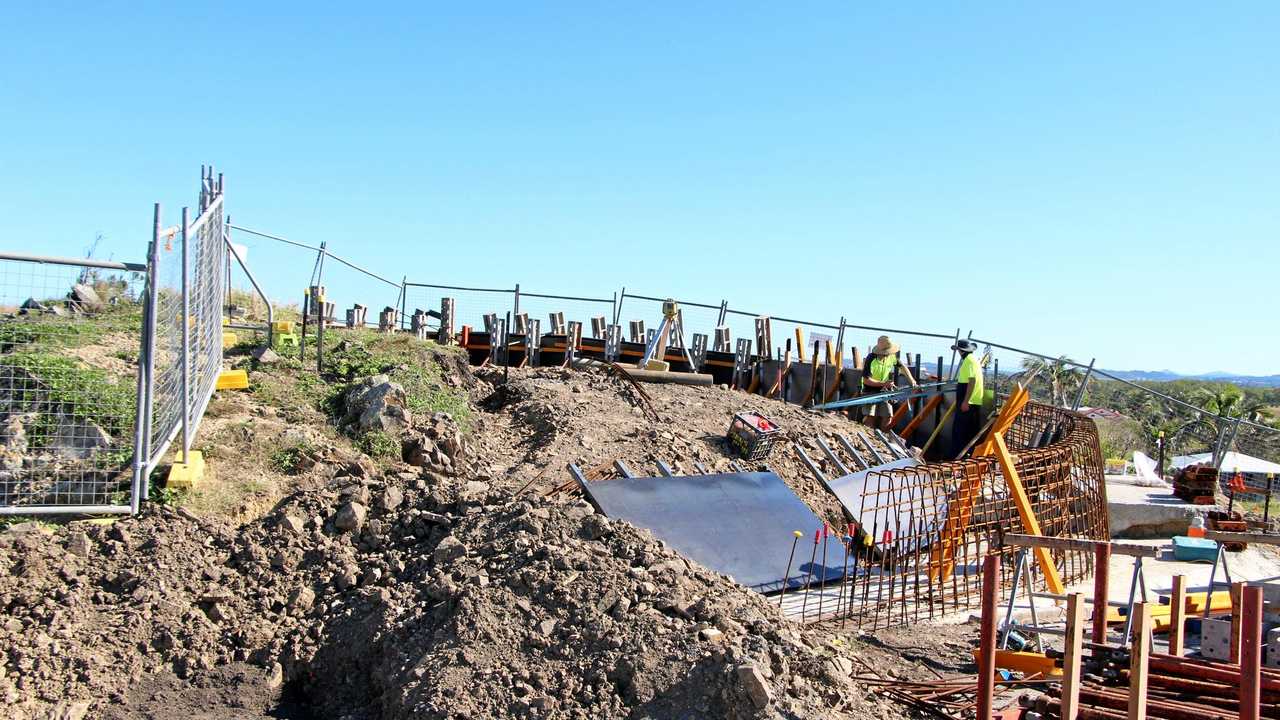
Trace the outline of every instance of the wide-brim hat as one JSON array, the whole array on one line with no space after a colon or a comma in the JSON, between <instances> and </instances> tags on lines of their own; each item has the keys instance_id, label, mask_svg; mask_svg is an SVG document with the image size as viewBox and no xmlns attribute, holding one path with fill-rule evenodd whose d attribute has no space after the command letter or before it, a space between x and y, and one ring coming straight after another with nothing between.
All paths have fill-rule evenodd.
<instances>
[{"instance_id":1,"label":"wide-brim hat","mask_svg":"<svg viewBox=\"0 0 1280 720\"><path fill-rule=\"evenodd\" d=\"M977 344L970 340L966 339L960 339L951 346L952 350L971 353L977 350Z\"/></svg>"},{"instance_id":2,"label":"wide-brim hat","mask_svg":"<svg viewBox=\"0 0 1280 720\"><path fill-rule=\"evenodd\" d=\"M891 340L888 336L880 336L877 340L876 344L871 352L876 355L887 355L899 352L899 345Z\"/></svg>"}]
</instances>

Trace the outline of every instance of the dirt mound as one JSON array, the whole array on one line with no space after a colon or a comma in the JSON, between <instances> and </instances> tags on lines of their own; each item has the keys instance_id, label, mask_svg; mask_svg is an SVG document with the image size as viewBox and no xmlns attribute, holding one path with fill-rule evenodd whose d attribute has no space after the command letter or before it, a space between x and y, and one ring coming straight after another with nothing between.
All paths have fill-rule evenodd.
<instances>
[{"instance_id":1,"label":"dirt mound","mask_svg":"<svg viewBox=\"0 0 1280 720\"><path fill-rule=\"evenodd\" d=\"M0 549L0 597L7 598L2 634L13 670L0 683L16 717L41 717L59 703L89 703L112 718L153 718L158 709L215 711L230 703L246 716L262 715L290 686L319 717L370 718L519 717L718 717L831 716L834 708L864 703L848 679L852 665L829 648L818 652L801 641L763 597L684 560L644 532L595 514L584 504L512 499L486 482L413 473L358 478L338 467L326 489L292 495L273 514L237 532L161 507L113 525L5 534Z\"/></svg>"},{"instance_id":2,"label":"dirt mound","mask_svg":"<svg viewBox=\"0 0 1280 720\"><path fill-rule=\"evenodd\" d=\"M734 412L759 409L781 427L785 436L764 463L742 463L752 469L772 469L821 517L841 528L846 521L837 501L810 472L794 449L798 444L830 478L841 475L811 440L821 434L834 446L837 433L851 438L865 429L838 415L814 413L792 404L713 386L703 387L651 384L642 385L660 416L654 421L629 383L606 370L512 369L506 381L501 370L480 372L481 387L494 390L479 402L490 411L478 417L474 443L476 460L487 464L489 475L505 478L504 486L517 489L529 483L536 490L547 490L569 479L564 466L571 461L585 467L620 459L637 475L657 476L657 461L667 462L678 474L733 471L734 455L724 436ZM869 441L889 455L880 440L870 437Z\"/></svg>"},{"instance_id":3,"label":"dirt mound","mask_svg":"<svg viewBox=\"0 0 1280 720\"><path fill-rule=\"evenodd\" d=\"M333 627L335 637L307 667L311 679L306 694L325 708L325 716L403 718L562 716L566 717L740 717L805 715L834 706L851 693L847 675L799 641L764 598L684 560L643 532L595 514L586 504L554 505L542 502L507 501L472 512L479 497L461 500L459 521L431 550L413 559L396 591L376 597L371 607L381 634L369 644L368 617Z\"/></svg>"},{"instance_id":4,"label":"dirt mound","mask_svg":"<svg viewBox=\"0 0 1280 720\"><path fill-rule=\"evenodd\" d=\"M340 384L326 384L287 363L255 371L252 392L216 398L201 432L216 485L260 483L269 464L271 489L228 499L225 514L208 517L150 502L141 515L107 524L20 525L0 535L0 639L6 651L0 694L14 718L347 718L473 718L898 717L898 709L873 700L851 679L857 658L875 655L854 641L799 628L780 617L771 601L681 557L643 531L598 515L576 497L542 495L564 479L564 465L621 458L639 474L652 474L659 459L686 473L732 469L723 434L733 411L761 408L800 444L813 434L858 431L845 420L718 388L644 386L660 416L655 420L637 390L608 372L541 369L473 376L458 352L435 351L401 363L398 338L334 354L353 370L347 386L377 372L402 386L412 422L385 457L355 451L362 441L337 427ZM839 508L788 447L782 446L767 463L821 515L839 523ZM456 418L441 414L441 404L459 410Z\"/></svg>"}]
</instances>

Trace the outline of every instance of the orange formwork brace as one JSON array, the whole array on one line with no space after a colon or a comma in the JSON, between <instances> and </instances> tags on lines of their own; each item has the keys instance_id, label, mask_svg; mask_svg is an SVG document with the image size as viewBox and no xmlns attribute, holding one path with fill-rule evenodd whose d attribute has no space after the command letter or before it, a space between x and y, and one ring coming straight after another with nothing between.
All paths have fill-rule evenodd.
<instances>
[{"instance_id":1,"label":"orange formwork brace","mask_svg":"<svg viewBox=\"0 0 1280 720\"><path fill-rule=\"evenodd\" d=\"M909 439L910 437L928 415L932 414L937 407L943 402L944 393L939 393L928 400L921 410L902 430L899 435L905 439Z\"/></svg>"},{"instance_id":2,"label":"orange formwork brace","mask_svg":"<svg viewBox=\"0 0 1280 720\"><path fill-rule=\"evenodd\" d=\"M1018 384L1014 391L1001 409L986 439L974 449L973 458L990 457L997 461L1027 534L1042 535L1041 529L1004 439L1004 433L1009 430L1030 399L1029 390ZM981 473L967 471L960 490L956 512L949 513L938 543L931 553L931 577L936 580L946 576L954 571L954 558L956 546L960 543L971 516L974 503L980 490ZM1050 592L1061 594L1066 590L1049 549L1037 547L1034 551Z\"/></svg>"}]
</instances>

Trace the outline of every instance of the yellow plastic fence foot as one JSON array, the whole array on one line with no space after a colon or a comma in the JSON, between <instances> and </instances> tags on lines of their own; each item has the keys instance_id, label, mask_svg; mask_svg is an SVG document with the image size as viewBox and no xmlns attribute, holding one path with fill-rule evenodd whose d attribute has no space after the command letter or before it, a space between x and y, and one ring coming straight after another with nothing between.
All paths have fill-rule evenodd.
<instances>
[{"instance_id":1,"label":"yellow plastic fence foot","mask_svg":"<svg viewBox=\"0 0 1280 720\"><path fill-rule=\"evenodd\" d=\"M191 450L188 454L188 462L181 463L182 451L177 452L168 474L166 483L169 488L188 490L196 488L203 478L205 463L201 451Z\"/></svg>"},{"instance_id":2,"label":"yellow plastic fence foot","mask_svg":"<svg viewBox=\"0 0 1280 720\"><path fill-rule=\"evenodd\" d=\"M996 667L1030 675L1039 674L1045 676L1062 676L1063 669L1055 666L1054 659L1038 653L997 649L995 653ZM980 661L981 649L974 649L973 654L975 661Z\"/></svg>"},{"instance_id":3,"label":"yellow plastic fence foot","mask_svg":"<svg viewBox=\"0 0 1280 720\"><path fill-rule=\"evenodd\" d=\"M221 372L217 379L216 386L216 390L243 389L247 389L249 385L246 371L242 369Z\"/></svg>"},{"instance_id":4,"label":"yellow plastic fence foot","mask_svg":"<svg viewBox=\"0 0 1280 720\"><path fill-rule=\"evenodd\" d=\"M225 350L234 347L238 341L238 336L233 332L222 332L222 348Z\"/></svg>"}]
</instances>

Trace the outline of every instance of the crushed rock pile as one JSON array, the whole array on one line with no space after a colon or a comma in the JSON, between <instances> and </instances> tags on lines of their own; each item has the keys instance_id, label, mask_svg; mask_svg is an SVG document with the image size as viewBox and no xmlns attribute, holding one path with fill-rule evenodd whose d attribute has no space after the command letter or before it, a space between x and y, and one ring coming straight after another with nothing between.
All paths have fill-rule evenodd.
<instances>
[{"instance_id":1,"label":"crushed rock pile","mask_svg":"<svg viewBox=\"0 0 1280 720\"><path fill-rule=\"evenodd\" d=\"M0 694L14 718L153 717L200 713L199 717L265 717L287 691L318 717L347 719L530 717L897 717L898 710L869 699L849 680L854 664L833 646L812 647L762 596L688 562L642 531L595 514L586 504L514 498L482 474L453 477L404 465L379 475L359 461L328 461L328 482L288 497L267 517L236 529L158 505L108 526L73 522L50 533L28 526L0 535L0 640L7 649Z\"/></svg>"}]
</instances>

